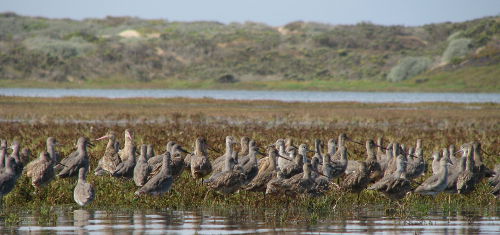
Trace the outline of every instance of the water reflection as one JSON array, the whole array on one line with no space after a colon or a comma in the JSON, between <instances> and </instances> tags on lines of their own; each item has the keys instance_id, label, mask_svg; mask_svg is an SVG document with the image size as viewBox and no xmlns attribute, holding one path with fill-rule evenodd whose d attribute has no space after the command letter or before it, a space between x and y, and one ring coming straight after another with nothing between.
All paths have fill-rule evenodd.
<instances>
[{"instance_id":1,"label":"water reflection","mask_svg":"<svg viewBox=\"0 0 500 235\"><path fill-rule=\"evenodd\" d=\"M90 210L80 209L74 210L66 207L54 208L50 213L40 213L40 211L18 211L21 222L17 225L12 226L1 220L1 233L8 233L13 232L35 234L55 233L62 234L85 234L89 233L102 234L142 234L161 233L184 234L232 234L261 233L344 233L389 234L494 234L500 233L500 217L482 217L480 211L466 210L456 211L445 214L441 212L434 212L423 217L416 218L401 218L391 215L387 215L385 211L362 208L355 210L350 216L332 216L332 218L321 218L317 223L309 224L300 219L284 224L276 223L274 219L266 220L266 216L276 215L275 212L241 209L181 211L165 210Z\"/></svg>"}]
</instances>

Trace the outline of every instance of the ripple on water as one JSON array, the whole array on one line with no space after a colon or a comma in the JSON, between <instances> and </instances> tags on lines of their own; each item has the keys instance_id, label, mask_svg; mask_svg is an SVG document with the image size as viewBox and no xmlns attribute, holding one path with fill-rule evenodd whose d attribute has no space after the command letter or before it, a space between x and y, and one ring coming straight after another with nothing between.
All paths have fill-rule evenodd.
<instances>
[{"instance_id":1,"label":"ripple on water","mask_svg":"<svg viewBox=\"0 0 500 235\"><path fill-rule=\"evenodd\" d=\"M454 212L446 214L439 212L431 212L428 216L418 217L400 218L396 216L383 216L383 212L374 208L364 210L363 215L358 216L326 218L315 224L307 224L296 222L285 225L279 225L266 223L261 216L249 216L247 220L226 216L210 210L186 211L117 210L109 211L78 210L72 211L71 208L60 207L54 210L58 217L56 221L48 225L39 224L39 214L33 211L27 210L19 211L19 216L22 222L18 225L13 227L6 225L4 220L0 222L0 228L2 232L9 232L13 229L21 233L28 232L85 233L101 233L105 232L118 233L127 233L144 232L148 233L209 234L239 234L262 233L320 233L324 234L335 233L406 234L408 233L429 234L445 233L450 234L500 234L500 217L483 217L480 212L469 212L465 215L458 215ZM248 214L255 212L244 212ZM73 214L73 218L69 215Z\"/></svg>"}]
</instances>

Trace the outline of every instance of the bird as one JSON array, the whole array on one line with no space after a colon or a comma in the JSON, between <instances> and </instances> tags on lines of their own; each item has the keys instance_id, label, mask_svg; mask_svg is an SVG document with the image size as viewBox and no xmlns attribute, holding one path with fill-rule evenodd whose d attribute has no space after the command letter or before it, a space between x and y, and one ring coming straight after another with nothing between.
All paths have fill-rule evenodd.
<instances>
[{"instance_id":1,"label":"bird","mask_svg":"<svg viewBox=\"0 0 500 235\"><path fill-rule=\"evenodd\" d=\"M440 160L439 165L439 170L434 174L428 178L419 186L414 190L414 192L422 195L430 195L434 196L439 193L444 191L447 187L448 186L447 182L448 174L448 164L451 164L451 162L448 158L444 157L443 156Z\"/></svg>"},{"instance_id":2,"label":"bird","mask_svg":"<svg viewBox=\"0 0 500 235\"><path fill-rule=\"evenodd\" d=\"M164 155L166 152L170 152L172 147L173 146L177 143L174 141L168 141L166 146L165 149L165 153L158 155L153 156L155 157L148 158L148 164L151 169L159 169L162 163Z\"/></svg>"},{"instance_id":3,"label":"bird","mask_svg":"<svg viewBox=\"0 0 500 235\"><path fill-rule=\"evenodd\" d=\"M241 155L239 152L238 163L240 165L244 165L249 161L251 160L251 156L250 149L255 148L253 147L257 148L257 152L258 151L258 147L256 146L256 142L254 140L250 140L248 143L248 154L244 155Z\"/></svg>"},{"instance_id":4,"label":"bird","mask_svg":"<svg viewBox=\"0 0 500 235\"><path fill-rule=\"evenodd\" d=\"M330 163L330 159L326 156L324 156L323 164L322 169L322 174L330 180L332 180L341 177L345 172L347 168L348 162L347 148L344 146L340 146L337 151L339 154L339 160L335 160L331 162Z\"/></svg>"},{"instance_id":5,"label":"bird","mask_svg":"<svg viewBox=\"0 0 500 235\"><path fill-rule=\"evenodd\" d=\"M433 153L432 158L433 156L432 167L432 174L434 175L438 173L440 168L440 161L442 157L442 155L437 151Z\"/></svg>"},{"instance_id":6,"label":"bird","mask_svg":"<svg viewBox=\"0 0 500 235\"><path fill-rule=\"evenodd\" d=\"M225 157L224 166L223 170L220 172L212 173L209 179L203 181L204 184L211 189L221 193L225 195L230 194L235 192L239 189L246 179L246 176L239 170L232 169L236 166L231 152L235 143L234 138L226 138L226 154L223 156ZM227 150L231 150L228 152Z\"/></svg>"},{"instance_id":7,"label":"bird","mask_svg":"<svg viewBox=\"0 0 500 235\"><path fill-rule=\"evenodd\" d=\"M278 169L277 168L277 159L279 155L277 150L274 147L270 146L267 148L267 152L269 159L269 165L265 168L263 168L259 169L257 175L248 183L244 189L248 191L261 192L265 192L268 182L277 176Z\"/></svg>"},{"instance_id":8,"label":"bird","mask_svg":"<svg viewBox=\"0 0 500 235\"><path fill-rule=\"evenodd\" d=\"M5 164L8 157L7 146L7 141L2 139L1 141L0 139L0 174L5 170L6 164Z\"/></svg>"},{"instance_id":9,"label":"bird","mask_svg":"<svg viewBox=\"0 0 500 235\"><path fill-rule=\"evenodd\" d=\"M87 146L94 146L90 142L88 138L84 137L80 137L77 142L77 150L72 153L68 157L61 160L61 166L63 166L62 170L57 174L58 177L63 178L75 176L78 174L80 168L84 167L85 168L89 168L89 162L87 150Z\"/></svg>"},{"instance_id":10,"label":"bird","mask_svg":"<svg viewBox=\"0 0 500 235\"><path fill-rule=\"evenodd\" d=\"M290 151L290 158L293 159L291 162L279 168L278 176L285 179L293 176L302 172L303 168L304 159L307 159L307 153L309 152L308 148L306 144L300 144L298 151L298 155L295 148L291 148Z\"/></svg>"},{"instance_id":11,"label":"bird","mask_svg":"<svg viewBox=\"0 0 500 235\"><path fill-rule=\"evenodd\" d=\"M387 154L386 156L387 164L384 172L384 176L387 175L389 175L395 172L398 166L397 161L397 156L401 155L400 154L400 147L399 143L394 142L390 144L391 148L392 149L387 150L386 153ZM405 155L404 157L405 165L405 170L407 165L407 160Z\"/></svg>"},{"instance_id":12,"label":"bird","mask_svg":"<svg viewBox=\"0 0 500 235\"><path fill-rule=\"evenodd\" d=\"M148 164L147 163L147 153L148 145L142 144L141 147L140 154L139 158L138 158L133 171L133 178L135 185L140 187L144 185L147 181L147 178L150 172L150 169Z\"/></svg>"},{"instance_id":13,"label":"bird","mask_svg":"<svg viewBox=\"0 0 500 235\"><path fill-rule=\"evenodd\" d=\"M345 133L341 133L338 138L337 145L337 151L331 156L332 160L340 160L340 157L341 153L338 149L341 147L345 147L345 143L348 139L347 135Z\"/></svg>"},{"instance_id":14,"label":"bird","mask_svg":"<svg viewBox=\"0 0 500 235\"><path fill-rule=\"evenodd\" d=\"M425 160L423 156L423 150L420 148L416 148L415 153L416 157L407 165L407 171L406 175L409 180L411 180L421 176L426 173L425 172L426 168L426 164ZM412 159L413 157L411 156L406 157Z\"/></svg>"},{"instance_id":15,"label":"bird","mask_svg":"<svg viewBox=\"0 0 500 235\"><path fill-rule=\"evenodd\" d=\"M117 177L132 178L134 173L134 169L136 164L135 154L136 154L136 146L132 146L129 148L124 149L129 152L125 154L128 156L125 161L123 161L117 166L115 171L111 174L113 177Z\"/></svg>"},{"instance_id":16,"label":"bird","mask_svg":"<svg viewBox=\"0 0 500 235\"><path fill-rule=\"evenodd\" d=\"M46 150L49 155L51 160L52 160L54 166L61 160L61 156L59 152L56 150L56 146L60 145L57 140L53 137L48 137L46 141Z\"/></svg>"},{"instance_id":17,"label":"bird","mask_svg":"<svg viewBox=\"0 0 500 235\"><path fill-rule=\"evenodd\" d=\"M327 154L330 154L328 155L333 156L337 150L337 141L334 139L332 138L328 140L327 145Z\"/></svg>"},{"instance_id":18,"label":"bird","mask_svg":"<svg viewBox=\"0 0 500 235\"><path fill-rule=\"evenodd\" d=\"M249 160L244 163L245 164L238 163L238 166L241 171L245 176L246 177L245 182L242 184L245 185L251 181L258 173L259 169L258 168L258 164L256 155L258 154L265 155L261 153L260 153L257 147L253 146L254 147L249 147Z\"/></svg>"},{"instance_id":19,"label":"bird","mask_svg":"<svg viewBox=\"0 0 500 235\"><path fill-rule=\"evenodd\" d=\"M458 160L456 162L453 166L448 169L449 172L447 180L447 186L445 190L445 192L450 193L457 193L457 181L460 174L466 169L466 165L467 159L466 152L462 152L464 153L462 157Z\"/></svg>"},{"instance_id":20,"label":"bird","mask_svg":"<svg viewBox=\"0 0 500 235\"><path fill-rule=\"evenodd\" d=\"M397 165L396 171L388 175L384 175L384 177L372 185L367 189L372 190L376 190L382 193L386 196L392 200L399 200L403 198L407 193L411 191L412 187L411 186L411 182L407 179L405 174L406 170L406 165L407 163L405 157L402 155L398 155L396 158L396 167Z\"/></svg>"},{"instance_id":21,"label":"bird","mask_svg":"<svg viewBox=\"0 0 500 235\"><path fill-rule=\"evenodd\" d=\"M286 148L286 144L284 139L277 139L274 145L278 151L278 154L282 156L286 156L290 153L287 153ZM277 168L280 169L285 168L286 166L291 164L291 162L286 160L285 158L278 158L277 161Z\"/></svg>"},{"instance_id":22,"label":"bird","mask_svg":"<svg viewBox=\"0 0 500 235\"><path fill-rule=\"evenodd\" d=\"M179 144L174 144L174 147L173 145L170 153L171 153L172 162L171 171L172 176L175 178L179 177L181 175L185 168L184 160L185 156L191 154L191 153L187 151Z\"/></svg>"},{"instance_id":23,"label":"bird","mask_svg":"<svg viewBox=\"0 0 500 235\"><path fill-rule=\"evenodd\" d=\"M30 160L31 154L31 150L29 148L25 147L21 150L21 151L19 155L20 156L20 160L23 165L27 165Z\"/></svg>"},{"instance_id":24,"label":"bird","mask_svg":"<svg viewBox=\"0 0 500 235\"><path fill-rule=\"evenodd\" d=\"M369 170L366 162L360 162L356 171L354 171L347 173L345 177L340 186L341 189L346 191L349 192L358 194L358 201L359 199L359 194L362 190L366 188L367 186L371 181L370 176L370 172Z\"/></svg>"},{"instance_id":25,"label":"bird","mask_svg":"<svg viewBox=\"0 0 500 235\"><path fill-rule=\"evenodd\" d=\"M365 146L367 152L367 156L365 160L366 166L366 168L369 173L370 182L375 182L382 178L383 177L383 173L380 164L377 159L377 157L375 151L375 142L372 140L367 140ZM358 170L359 172L359 167Z\"/></svg>"},{"instance_id":26,"label":"bird","mask_svg":"<svg viewBox=\"0 0 500 235\"><path fill-rule=\"evenodd\" d=\"M466 156L467 156L465 169L460 173L457 179L456 188L457 186L457 192L460 194L465 194L469 193L474 190L475 186L476 183L479 182L480 173L476 172L474 172L475 168L475 161L473 152L473 148L474 147L469 144L465 145L461 147L466 151Z\"/></svg>"},{"instance_id":27,"label":"bird","mask_svg":"<svg viewBox=\"0 0 500 235\"><path fill-rule=\"evenodd\" d=\"M132 157L130 149L131 149L135 146L134 141L134 132L130 129L126 129L124 132L125 139L124 140L124 148L117 153L119 153L120 161L122 162L126 161L129 157Z\"/></svg>"},{"instance_id":28,"label":"bird","mask_svg":"<svg viewBox=\"0 0 500 235\"><path fill-rule=\"evenodd\" d=\"M314 196L318 196L322 194L329 189L328 184L328 179L323 176L319 176L315 178L312 175L312 166L310 162L304 162L302 173L294 175L294 176L288 179L283 179L273 180L268 183L266 189L266 194L278 194L291 196L295 196L299 194L304 194Z\"/></svg>"},{"instance_id":29,"label":"bird","mask_svg":"<svg viewBox=\"0 0 500 235\"><path fill-rule=\"evenodd\" d=\"M383 150L383 139L382 137L378 137L377 140L377 150L376 155L378 163L379 162L383 162L381 161L385 160L386 155ZM383 168L382 170L384 170Z\"/></svg>"},{"instance_id":30,"label":"bird","mask_svg":"<svg viewBox=\"0 0 500 235\"><path fill-rule=\"evenodd\" d=\"M39 153L39 158L34 160L26 165L26 174L31 180L32 185L37 189L41 188L41 187L46 185L51 182L55 175L54 168L53 169L54 162L51 158L49 153L43 151Z\"/></svg>"},{"instance_id":31,"label":"bird","mask_svg":"<svg viewBox=\"0 0 500 235\"><path fill-rule=\"evenodd\" d=\"M383 174L381 167L376 157L375 148L375 142L372 140L367 140L365 144L367 155L367 156L364 162L365 162L370 176L370 182L374 182L382 178ZM347 167L345 171L347 173L349 173L353 171L357 171L359 168L359 164L362 162L356 161L350 161L349 159Z\"/></svg>"},{"instance_id":32,"label":"bird","mask_svg":"<svg viewBox=\"0 0 500 235\"><path fill-rule=\"evenodd\" d=\"M206 176L210 174L212 171L212 166L209 158L208 157L207 151L206 140L204 137L198 137L195 142L195 146L194 153L190 155L190 166L191 174L194 179L202 179Z\"/></svg>"},{"instance_id":33,"label":"bird","mask_svg":"<svg viewBox=\"0 0 500 235\"><path fill-rule=\"evenodd\" d=\"M482 158L482 154L481 143L477 141L473 141L472 144L472 148L474 164L474 171L476 175L475 180L477 182L483 181L481 180L486 177L490 177L494 175L494 172L485 165L484 164Z\"/></svg>"},{"instance_id":34,"label":"bird","mask_svg":"<svg viewBox=\"0 0 500 235\"><path fill-rule=\"evenodd\" d=\"M318 164L322 164L323 162L323 155L325 154L322 154L322 145L323 145L321 140L319 139L315 139L315 144L314 149L315 147L313 159L316 158L318 162ZM329 156L328 157L329 159Z\"/></svg>"},{"instance_id":35,"label":"bird","mask_svg":"<svg viewBox=\"0 0 500 235\"><path fill-rule=\"evenodd\" d=\"M245 136L241 138L240 143L240 150L238 154L240 156L245 156L249 154L249 144L250 138L246 136Z\"/></svg>"},{"instance_id":36,"label":"bird","mask_svg":"<svg viewBox=\"0 0 500 235\"><path fill-rule=\"evenodd\" d=\"M108 143L106 146L106 150L104 150L104 154L99 161L95 170L94 169L94 174L97 175L111 174L116 171L116 167L121 163L121 159L115 147L116 141L116 133L113 131L108 131L105 135L101 137L96 139L96 141L106 139L108 139Z\"/></svg>"},{"instance_id":37,"label":"bird","mask_svg":"<svg viewBox=\"0 0 500 235\"><path fill-rule=\"evenodd\" d=\"M73 196L74 196L74 200L78 205L83 206L84 206L90 203L94 200L95 196L95 190L93 185L87 182L87 180L86 180L88 168L84 167L80 167L82 168L79 168L78 180L76 186L75 185Z\"/></svg>"},{"instance_id":38,"label":"bird","mask_svg":"<svg viewBox=\"0 0 500 235\"><path fill-rule=\"evenodd\" d=\"M102 175L106 173L107 173L111 174L116 171L116 167L121 163L121 159L118 153L115 148L116 138L116 133L113 131L108 131L105 135L97 139L96 140L96 141L106 139L108 139L108 141L104 154L100 160L98 161L98 165L94 172L94 174L98 175Z\"/></svg>"},{"instance_id":39,"label":"bird","mask_svg":"<svg viewBox=\"0 0 500 235\"><path fill-rule=\"evenodd\" d=\"M146 155L146 159L149 159L155 156L154 146L152 144L148 144L147 147Z\"/></svg>"},{"instance_id":40,"label":"bird","mask_svg":"<svg viewBox=\"0 0 500 235\"><path fill-rule=\"evenodd\" d=\"M389 143L385 149L386 151L384 152L377 150L377 158L379 163L381 167L382 172L384 172L384 176L390 174L388 168L389 170L389 165L393 159L394 158L396 158L396 156L393 156L392 153L392 143ZM379 154L383 154L384 155L379 155Z\"/></svg>"},{"instance_id":41,"label":"bird","mask_svg":"<svg viewBox=\"0 0 500 235\"><path fill-rule=\"evenodd\" d=\"M226 162L226 156L232 156L232 158L231 162L235 164L235 160L233 157L236 156L234 149L234 143L236 143L234 137L230 136L226 136L225 142L226 148L224 155L221 156L215 159L212 163L212 165L213 173L217 173L222 171L225 166Z\"/></svg>"},{"instance_id":42,"label":"bird","mask_svg":"<svg viewBox=\"0 0 500 235\"><path fill-rule=\"evenodd\" d=\"M20 155L20 143L18 140L14 140L12 146L11 145L12 152L10 156L11 159L12 157L15 161L15 163L14 168L16 177L19 178L22 173L24 166L25 165L21 162Z\"/></svg>"},{"instance_id":43,"label":"bird","mask_svg":"<svg viewBox=\"0 0 500 235\"><path fill-rule=\"evenodd\" d=\"M497 198L499 198L500 196L500 164L496 164L494 169L495 175L489 179L489 183L492 187L493 185L493 190L490 192Z\"/></svg>"},{"instance_id":44,"label":"bird","mask_svg":"<svg viewBox=\"0 0 500 235\"><path fill-rule=\"evenodd\" d=\"M456 152L455 145L451 144L449 147L449 152L450 156L449 156L451 161L454 166L457 165L460 160L460 158L458 158L455 156Z\"/></svg>"},{"instance_id":45,"label":"bird","mask_svg":"<svg viewBox=\"0 0 500 235\"><path fill-rule=\"evenodd\" d=\"M7 158L6 164L3 171L0 175L0 202L4 195L6 195L13 190L18 177L16 176L15 167L15 159L8 157L10 158Z\"/></svg>"},{"instance_id":46,"label":"bird","mask_svg":"<svg viewBox=\"0 0 500 235\"><path fill-rule=\"evenodd\" d=\"M140 189L135 192L135 195L149 194L154 196L158 196L163 194L169 191L173 185L174 179L171 173L171 156L169 152L168 152L163 155L163 159L160 172L154 176L143 185Z\"/></svg>"}]
</instances>

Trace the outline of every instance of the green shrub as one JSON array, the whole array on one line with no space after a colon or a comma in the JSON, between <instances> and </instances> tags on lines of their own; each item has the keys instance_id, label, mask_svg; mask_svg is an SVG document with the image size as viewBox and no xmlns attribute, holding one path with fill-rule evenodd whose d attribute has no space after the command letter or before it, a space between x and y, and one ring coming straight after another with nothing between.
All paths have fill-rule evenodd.
<instances>
[{"instance_id":1,"label":"green shrub","mask_svg":"<svg viewBox=\"0 0 500 235\"><path fill-rule=\"evenodd\" d=\"M451 40L442 57L443 62L450 63L454 58L458 58L466 56L470 50L471 44L471 39L463 38L458 38L460 39L455 39Z\"/></svg>"},{"instance_id":2,"label":"green shrub","mask_svg":"<svg viewBox=\"0 0 500 235\"><path fill-rule=\"evenodd\" d=\"M406 57L400 61L397 65L393 67L387 76L388 80L395 82L401 81L412 77L417 75L426 70L432 62L430 58L424 57Z\"/></svg>"},{"instance_id":3,"label":"green shrub","mask_svg":"<svg viewBox=\"0 0 500 235\"><path fill-rule=\"evenodd\" d=\"M447 38L448 43L449 42L450 42L454 40L459 39L463 37L463 31L458 31L453 33Z\"/></svg>"},{"instance_id":4,"label":"green shrub","mask_svg":"<svg viewBox=\"0 0 500 235\"><path fill-rule=\"evenodd\" d=\"M58 56L64 58L68 58L72 57L81 56L93 48L92 44L87 42L79 37L73 37L69 40L61 40L44 37L35 37L27 39L23 42L28 49L40 51L52 56Z\"/></svg>"}]
</instances>

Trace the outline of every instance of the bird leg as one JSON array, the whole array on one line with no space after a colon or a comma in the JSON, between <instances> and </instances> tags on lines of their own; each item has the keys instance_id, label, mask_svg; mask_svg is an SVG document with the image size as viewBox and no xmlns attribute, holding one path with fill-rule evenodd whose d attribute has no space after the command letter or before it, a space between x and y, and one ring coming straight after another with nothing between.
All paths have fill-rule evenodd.
<instances>
[{"instance_id":1,"label":"bird leg","mask_svg":"<svg viewBox=\"0 0 500 235\"><path fill-rule=\"evenodd\" d=\"M204 201L206 201L209 191L208 189L207 192L206 192L204 197Z\"/></svg>"}]
</instances>

